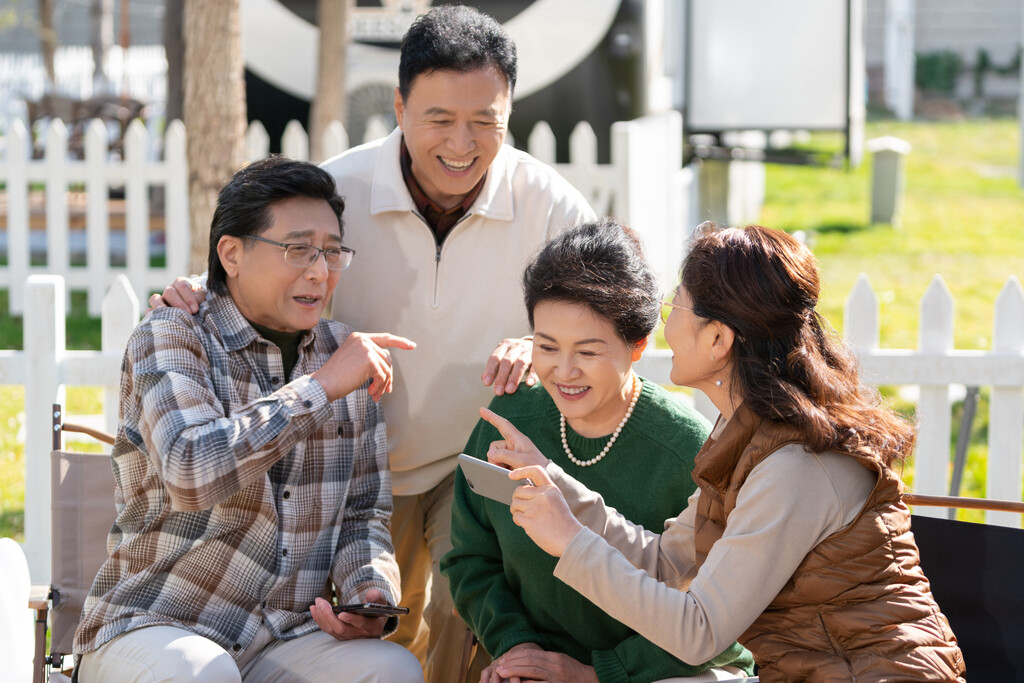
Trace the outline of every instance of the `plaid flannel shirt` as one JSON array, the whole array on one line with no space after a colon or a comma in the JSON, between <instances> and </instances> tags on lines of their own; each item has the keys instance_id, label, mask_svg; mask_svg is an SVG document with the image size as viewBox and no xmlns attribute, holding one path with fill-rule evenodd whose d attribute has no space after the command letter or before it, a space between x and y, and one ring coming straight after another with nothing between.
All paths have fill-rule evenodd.
<instances>
[{"instance_id":1,"label":"plaid flannel shirt","mask_svg":"<svg viewBox=\"0 0 1024 683\"><path fill-rule=\"evenodd\" d=\"M173 625L211 639L237 657L264 622L276 638L291 639L318 629L307 609L317 596L330 597L329 579L333 580L342 601L359 602L370 588L380 589L393 605L399 601L399 577L389 530L392 501L384 422L378 404L370 400L365 386L331 403L320 385L309 376L331 356L352 329L325 319L302 337L292 381L285 384L280 350L257 334L228 296L212 296L194 317L171 307L152 312L132 333L123 362L120 393L121 419L112 458L117 516L108 538L109 557L94 580L75 639L75 653L90 652L125 631L153 625Z\"/></svg>"}]
</instances>

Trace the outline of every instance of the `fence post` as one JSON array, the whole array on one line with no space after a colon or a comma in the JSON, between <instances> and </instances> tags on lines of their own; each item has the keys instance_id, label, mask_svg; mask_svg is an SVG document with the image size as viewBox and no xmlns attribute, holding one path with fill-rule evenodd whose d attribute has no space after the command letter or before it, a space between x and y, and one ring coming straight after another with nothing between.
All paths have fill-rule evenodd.
<instances>
[{"instance_id":1,"label":"fence post","mask_svg":"<svg viewBox=\"0 0 1024 683\"><path fill-rule=\"evenodd\" d=\"M323 146L326 160L338 155L347 150L350 146L348 134L340 121L334 120L329 123L324 132L324 142Z\"/></svg>"},{"instance_id":2,"label":"fence post","mask_svg":"<svg viewBox=\"0 0 1024 683\"><path fill-rule=\"evenodd\" d=\"M588 122L580 121L575 125L569 139L570 161L573 166L588 168L598 165L598 145L597 136Z\"/></svg>"},{"instance_id":3,"label":"fence post","mask_svg":"<svg viewBox=\"0 0 1024 683\"><path fill-rule=\"evenodd\" d=\"M610 130L610 162L612 167L611 184L614 188L614 214L624 222L630 224L633 208L632 187L630 173L632 166L630 156L635 148L631 143L632 135L630 121L618 121L612 123Z\"/></svg>"},{"instance_id":4,"label":"fence post","mask_svg":"<svg viewBox=\"0 0 1024 683\"><path fill-rule=\"evenodd\" d=\"M188 173L186 154L186 130L181 120L174 120L167 128L164 147L165 151L166 178L165 193L165 237L166 271L169 276L164 284L168 284L175 276L187 274L191 235L189 225Z\"/></svg>"},{"instance_id":5,"label":"fence post","mask_svg":"<svg viewBox=\"0 0 1024 683\"><path fill-rule=\"evenodd\" d=\"M103 301L102 308L102 351L111 354L123 354L128 340L139 318L140 304L131 284L124 275L118 275L110 287ZM117 432L119 408L119 383L104 385L103 394L103 405L106 429L111 435Z\"/></svg>"},{"instance_id":6,"label":"fence post","mask_svg":"<svg viewBox=\"0 0 1024 683\"><path fill-rule=\"evenodd\" d=\"M101 119L93 119L88 126L85 139L85 156L87 171L87 178L85 184L87 204L87 214L86 229L87 236L88 312L90 316L95 317L101 313L102 301L108 279L110 255L109 246L109 213L107 168L108 154L107 130Z\"/></svg>"},{"instance_id":7,"label":"fence post","mask_svg":"<svg viewBox=\"0 0 1024 683\"><path fill-rule=\"evenodd\" d=\"M676 284L677 269L682 256L687 229L682 223L681 202L671 202L674 175L680 170L682 150L682 118L676 111L664 114L652 115L627 122L617 122L612 125L612 160L615 170L615 213L625 222L638 231L652 248L657 244L657 251L649 251L649 257L659 277L660 288L666 289Z\"/></svg>"},{"instance_id":8,"label":"fence post","mask_svg":"<svg viewBox=\"0 0 1024 683\"><path fill-rule=\"evenodd\" d=\"M26 281L23 344L26 360L25 391L25 550L34 584L49 584L51 575L50 552L51 526L50 491L51 409L53 403L64 403L64 393L60 375L60 367L65 351L65 319L62 308L66 299L64 279L56 275L32 275Z\"/></svg>"},{"instance_id":9,"label":"fence post","mask_svg":"<svg viewBox=\"0 0 1024 683\"><path fill-rule=\"evenodd\" d=\"M265 128L260 121L254 121L249 124L245 137L246 153L246 160L250 162L265 158L269 153L270 143L268 134Z\"/></svg>"},{"instance_id":10,"label":"fence post","mask_svg":"<svg viewBox=\"0 0 1024 683\"><path fill-rule=\"evenodd\" d=\"M844 336L850 348L858 352L870 352L878 349L880 341L879 308L879 301L871 285L868 277L865 273L861 273L856 280L855 284L846 300L844 310Z\"/></svg>"},{"instance_id":11,"label":"fence post","mask_svg":"<svg viewBox=\"0 0 1024 683\"><path fill-rule=\"evenodd\" d=\"M391 133L393 129L388 123L382 115L373 115L367 121L364 132L364 137L361 143L369 142L380 138L385 137Z\"/></svg>"},{"instance_id":12,"label":"fence post","mask_svg":"<svg viewBox=\"0 0 1024 683\"><path fill-rule=\"evenodd\" d=\"M919 432L915 454L914 490L919 493L934 495L946 495L948 490L951 428L951 406L949 398L949 385L944 383L931 385L921 384L917 410ZM919 350L922 355L939 357L953 348L953 301L952 296L941 275L936 274L921 301L920 307ZM940 508L921 507L915 514L942 518L946 512Z\"/></svg>"},{"instance_id":13,"label":"fence post","mask_svg":"<svg viewBox=\"0 0 1024 683\"><path fill-rule=\"evenodd\" d=\"M125 135L125 228L126 250L126 273L137 294L145 299L148 295L147 274L150 267L149 260L149 213L148 180L146 165L147 131L141 120L136 119L130 123Z\"/></svg>"},{"instance_id":14,"label":"fence post","mask_svg":"<svg viewBox=\"0 0 1024 683\"><path fill-rule=\"evenodd\" d=\"M1022 500L1022 461L1024 457L1024 388L994 386L991 393L987 469L987 497L1016 501ZM1011 276L998 295L994 309L994 327L992 352L996 354L1011 354L1019 356L1024 352L1024 290L1016 277ZM985 513L987 523L1020 528L1021 514L989 511Z\"/></svg>"},{"instance_id":15,"label":"fence post","mask_svg":"<svg viewBox=\"0 0 1024 683\"><path fill-rule=\"evenodd\" d=\"M45 161L46 186L45 190L46 212L46 267L49 272L67 274L70 268L70 261L68 229L67 191L68 187L66 171L68 148L68 135L66 127L59 118L50 123L46 134ZM70 299L64 302L64 310L70 313Z\"/></svg>"},{"instance_id":16,"label":"fence post","mask_svg":"<svg viewBox=\"0 0 1024 683\"><path fill-rule=\"evenodd\" d=\"M581 192L598 215L606 215L611 213L612 195L612 184L608 182L607 167L598 164L598 144L597 137L589 123L584 120L576 124L569 138L569 163L555 165L556 169L573 185ZM541 145L550 145L550 153L555 154L555 140L552 135L550 142L542 142Z\"/></svg>"},{"instance_id":17,"label":"fence post","mask_svg":"<svg viewBox=\"0 0 1024 683\"><path fill-rule=\"evenodd\" d=\"M309 138L301 123L293 119L287 123L283 134L281 143L283 155L297 160L306 161L309 159Z\"/></svg>"},{"instance_id":18,"label":"fence post","mask_svg":"<svg viewBox=\"0 0 1024 683\"><path fill-rule=\"evenodd\" d=\"M528 150L531 155L549 166L553 166L556 162L556 140L553 132L549 124L545 121L540 121L535 124L528 137L527 144Z\"/></svg>"},{"instance_id":19,"label":"fence post","mask_svg":"<svg viewBox=\"0 0 1024 683\"><path fill-rule=\"evenodd\" d=\"M8 243L9 300L9 310L12 315L21 315L24 310L24 289L29 270L30 258L29 251L30 229L28 179L31 134L20 119L16 119L13 123L8 135L7 163L9 167L7 181L8 213L7 219Z\"/></svg>"}]
</instances>

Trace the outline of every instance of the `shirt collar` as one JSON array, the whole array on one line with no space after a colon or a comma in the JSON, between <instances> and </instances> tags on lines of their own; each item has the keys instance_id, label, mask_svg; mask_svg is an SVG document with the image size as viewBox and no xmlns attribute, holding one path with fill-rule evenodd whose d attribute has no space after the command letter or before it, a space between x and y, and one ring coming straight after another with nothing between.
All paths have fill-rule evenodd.
<instances>
[{"instance_id":1,"label":"shirt collar","mask_svg":"<svg viewBox=\"0 0 1024 683\"><path fill-rule=\"evenodd\" d=\"M206 301L206 305L215 325L219 331L225 347L229 351L238 351L258 340L264 339L253 327L251 323L241 314L230 294L219 295L209 292ZM299 343L300 349L308 346L315 338L315 327L311 330L303 331Z\"/></svg>"},{"instance_id":2,"label":"shirt collar","mask_svg":"<svg viewBox=\"0 0 1024 683\"><path fill-rule=\"evenodd\" d=\"M374 216L391 211L405 212L414 210L416 206L404 181L401 168L401 149L403 138L401 129L396 127L389 136L379 142L379 153L374 163L372 180L370 188L370 215ZM514 221L514 204L512 194L512 169L515 164L514 160L519 153L505 144L498 153L484 178L484 184L469 213L478 214L495 220Z\"/></svg>"},{"instance_id":3,"label":"shirt collar","mask_svg":"<svg viewBox=\"0 0 1024 683\"><path fill-rule=\"evenodd\" d=\"M403 179L417 209L423 217L457 215L456 220L467 212L480 193L487 177L487 171L460 203L449 209L444 209L427 196L412 173L412 160L403 136L400 151L400 160Z\"/></svg>"}]
</instances>

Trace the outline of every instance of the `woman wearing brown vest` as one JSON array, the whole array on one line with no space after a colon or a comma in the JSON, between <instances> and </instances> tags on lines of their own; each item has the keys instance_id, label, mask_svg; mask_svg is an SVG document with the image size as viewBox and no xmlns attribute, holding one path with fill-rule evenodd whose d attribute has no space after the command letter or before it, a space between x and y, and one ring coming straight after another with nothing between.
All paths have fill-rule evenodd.
<instances>
[{"instance_id":1,"label":"woman wearing brown vest","mask_svg":"<svg viewBox=\"0 0 1024 683\"><path fill-rule=\"evenodd\" d=\"M560 558L554 574L607 612L684 661L701 663L735 639L753 651L763 681L958 681L964 670L963 656L922 572L899 479L891 466L912 452L913 427L877 403L877 396L860 385L854 359L815 310L820 290L813 254L788 234L756 226L718 230L701 226L682 267L682 283L667 302L666 339L673 352L671 381L704 391L722 415L696 460L693 476L699 486L678 518L667 522L661 535L634 526L554 465L508 423L495 418L505 440L493 443L488 457L518 469L510 476L537 484L519 488L512 509L515 520L542 549Z\"/></svg>"}]
</instances>

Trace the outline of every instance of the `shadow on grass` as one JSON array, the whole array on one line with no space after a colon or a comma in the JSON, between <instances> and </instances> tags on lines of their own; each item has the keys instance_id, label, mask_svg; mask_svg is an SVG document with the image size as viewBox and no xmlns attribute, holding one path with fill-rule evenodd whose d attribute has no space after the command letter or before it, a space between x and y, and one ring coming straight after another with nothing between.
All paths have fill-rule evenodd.
<instances>
[{"instance_id":1,"label":"shadow on grass","mask_svg":"<svg viewBox=\"0 0 1024 683\"><path fill-rule=\"evenodd\" d=\"M65 317L67 348L78 350L97 350L101 348L101 322L99 318L88 317L87 296L85 291L71 291L71 313ZM0 349L23 350L23 317L9 315L9 290L0 289Z\"/></svg>"},{"instance_id":2,"label":"shadow on grass","mask_svg":"<svg viewBox=\"0 0 1024 683\"><path fill-rule=\"evenodd\" d=\"M836 223L827 223L816 226L813 230L817 233L822 234L835 234L844 235L867 232L882 227L889 227L881 224L845 223L838 222Z\"/></svg>"},{"instance_id":3,"label":"shadow on grass","mask_svg":"<svg viewBox=\"0 0 1024 683\"><path fill-rule=\"evenodd\" d=\"M0 537L9 537L19 542L24 542L24 507L10 507L0 511Z\"/></svg>"}]
</instances>

